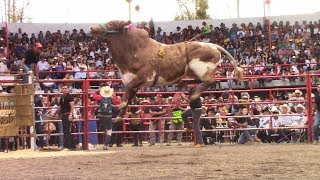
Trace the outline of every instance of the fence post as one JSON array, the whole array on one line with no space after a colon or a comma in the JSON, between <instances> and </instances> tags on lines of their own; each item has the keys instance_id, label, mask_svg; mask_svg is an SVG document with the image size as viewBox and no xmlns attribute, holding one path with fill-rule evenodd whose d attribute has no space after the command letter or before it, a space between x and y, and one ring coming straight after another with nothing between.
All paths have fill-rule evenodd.
<instances>
[{"instance_id":1,"label":"fence post","mask_svg":"<svg viewBox=\"0 0 320 180\"><path fill-rule=\"evenodd\" d=\"M307 114L308 130L308 142L311 142L312 140L312 128L313 124L312 111L312 102L313 104L311 94L312 92L311 77L309 73L307 73L306 76L306 84L307 100Z\"/></svg>"},{"instance_id":2,"label":"fence post","mask_svg":"<svg viewBox=\"0 0 320 180\"><path fill-rule=\"evenodd\" d=\"M88 93L89 89L88 84L90 85L90 83L88 83L88 80L84 80L83 82L82 80L83 86L83 118L83 133L84 131L83 140L83 148L87 150L89 149L88 144L88 110L89 112L88 105Z\"/></svg>"}]
</instances>

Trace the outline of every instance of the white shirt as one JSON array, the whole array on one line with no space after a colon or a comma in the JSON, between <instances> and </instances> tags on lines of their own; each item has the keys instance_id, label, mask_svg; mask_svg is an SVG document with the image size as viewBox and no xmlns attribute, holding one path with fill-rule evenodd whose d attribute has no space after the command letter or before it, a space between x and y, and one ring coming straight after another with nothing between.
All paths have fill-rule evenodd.
<instances>
[{"instance_id":1,"label":"white shirt","mask_svg":"<svg viewBox=\"0 0 320 180\"><path fill-rule=\"evenodd\" d=\"M2 62L0 62L0 73L4 73L4 72L8 71L7 65L6 65Z\"/></svg>"},{"instance_id":2,"label":"white shirt","mask_svg":"<svg viewBox=\"0 0 320 180\"><path fill-rule=\"evenodd\" d=\"M304 125L304 124L306 121L306 116L298 114L296 114L290 117L292 117L292 125L299 126L300 125Z\"/></svg>"},{"instance_id":3,"label":"white shirt","mask_svg":"<svg viewBox=\"0 0 320 180\"><path fill-rule=\"evenodd\" d=\"M312 59L311 60L311 64L310 65L311 69L313 69L314 65L315 67L317 62L314 58Z\"/></svg>"},{"instance_id":4,"label":"white shirt","mask_svg":"<svg viewBox=\"0 0 320 180\"><path fill-rule=\"evenodd\" d=\"M47 87L50 87L54 85L54 82L50 81L52 82L43 82L43 85ZM43 80L53 80L50 78L46 78Z\"/></svg>"},{"instance_id":5,"label":"white shirt","mask_svg":"<svg viewBox=\"0 0 320 180\"><path fill-rule=\"evenodd\" d=\"M97 66L95 67L103 66L102 61L101 60L97 60L95 64Z\"/></svg>"},{"instance_id":6,"label":"white shirt","mask_svg":"<svg viewBox=\"0 0 320 180\"><path fill-rule=\"evenodd\" d=\"M270 122L271 118L266 116L267 117L260 117L259 127L264 128L269 128L270 126Z\"/></svg>"},{"instance_id":7,"label":"white shirt","mask_svg":"<svg viewBox=\"0 0 320 180\"><path fill-rule=\"evenodd\" d=\"M86 77L86 72L82 71L78 71L80 72L76 72L74 78L75 79L85 79Z\"/></svg>"},{"instance_id":8,"label":"white shirt","mask_svg":"<svg viewBox=\"0 0 320 180\"><path fill-rule=\"evenodd\" d=\"M292 123L292 116L290 115L280 115L278 116L280 125L285 126L293 124Z\"/></svg>"},{"instance_id":9,"label":"white shirt","mask_svg":"<svg viewBox=\"0 0 320 180\"><path fill-rule=\"evenodd\" d=\"M38 64L39 71L44 71L49 70L50 66L48 63L49 62L43 61L39 61Z\"/></svg>"}]
</instances>

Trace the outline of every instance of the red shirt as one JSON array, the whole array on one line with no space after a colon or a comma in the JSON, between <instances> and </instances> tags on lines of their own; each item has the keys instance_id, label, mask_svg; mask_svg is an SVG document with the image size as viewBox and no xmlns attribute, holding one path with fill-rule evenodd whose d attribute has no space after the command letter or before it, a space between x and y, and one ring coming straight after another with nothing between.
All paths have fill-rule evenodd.
<instances>
[{"instance_id":1,"label":"red shirt","mask_svg":"<svg viewBox=\"0 0 320 180\"><path fill-rule=\"evenodd\" d=\"M98 101L98 102L102 100L102 97L99 92L97 92L93 94L93 100Z\"/></svg>"}]
</instances>

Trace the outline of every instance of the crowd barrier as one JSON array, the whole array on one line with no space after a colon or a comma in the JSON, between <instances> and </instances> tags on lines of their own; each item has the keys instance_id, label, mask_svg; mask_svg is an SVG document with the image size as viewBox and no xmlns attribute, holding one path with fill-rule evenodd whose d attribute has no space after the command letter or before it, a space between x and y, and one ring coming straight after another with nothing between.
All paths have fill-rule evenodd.
<instances>
[{"instance_id":1,"label":"crowd barrier","mask_svg":"<svg viewBox=\"0 0 320 180\"><path fill-rule=\"evenodd\" d=\"M307 73L303 75L274 76L252 77L244 77L245 80L249 80L250 84L257 80L257 78L290 78L294 77L296 78L303 77L305 80L305 86L301 87L281 88L268 88L270 89L261 88L257 89L250 85L250 89L234 89L230 90L204 91L203 95L212 94L219 94L227 92L233 97L237 94L244 92L255 93L260 93L264 92L270 98L263 101L257 102L252 101L243 103L235 102L237 101L233 98L228 102L212 104L202 104L205 106L232 105L244 104L252 106L259 104L281 104L288 103L288 100L276 101L272 98L274 93L281 91L287 92L289 91L300 90L305 91L306 97L304 101L290 101L290 103L301 103L305 104L307 110L305 115L307 119L307 124L303 126L275 127L272 126L272 115L270 115L270 126L267 128L255 128L253 129L260 130L303 129L307 131L307 137L309 142L313 139L312 130L313 119L312 118L312 109L314 101L311 96L312 92L316 89L311 83L313 77L318 77L317 74ZM76 80L62 80L55 79L50 81L57 83L81 83L82 87L81 92L73 92L74 95L80 98L82 105L74 107L77 108L82 109L82 113L79 118L74 119L74 123L83 122L83 129L77 132L73 132L73 135L79 136L83 136L83 142L84 148L88 149L88 136L91 134L102 134L105 132L88 132L88 123L91 121L97 121L97 119L90 116L90 111L97 107L97 105L91 105L88 100L91 94L94 93L91 89L90 83L94 82L115 81L121 81L118 79L91 79ZM139 118L131 118L125 117L123 123L123 131L114 131L115 134L120 133L126 134L139 133L161 132L165 133L170 132L183 132L183 130L137 131L128 131L127 127L130 121L135 120L142 120L147 127L149 120L159 120L163 121L170 120L174 117L169 117L153 118L144 114ZM138 95L154 95L159 94L168 95L172 95L176 93L188 93L183 91L167 92L148 92L143 90L138 91ZM223 127L210 130L203 130L206 131L236 131L249 130L246 128L235 128ZM41 123L45 124L57 122L62 122L58 117L50 117L40 121L35 121L35 123ZM36 137L43 136L59 136L63 135L62 132L56 133L51 133L50 127L49 125L45 127L47 133L41 134L37 134ZM48 93L38 92L36 94L47 98L47 101L53 96L59 95L59 92L52 92ZM23 134L19 134L20 138L29 138L33 141L32 137L35 137L32 131L27 131ZM18 84L19 80L14 81L8 80L0 80L0 84L11 83ZM52 109L48 102L46 102L44 107L35 107L35 109ZM262 117L258 115L253 115L253 111L251 107L250 117ZM222 116L218 118L235 118L238 116ZM141 108L154 106L156 105L139 105ZM50 82L46 80L39 80L34 83ZM215 78L218 80L224 81L229 80L226 78ZM164 107L172 107L173 104L165 104ZM124 92L114 92L118 95L122 95ZM189 81L192 79L185 79L182 81ZM128 105L132 107L137 105Z\"/></svg>"}]
</instances>

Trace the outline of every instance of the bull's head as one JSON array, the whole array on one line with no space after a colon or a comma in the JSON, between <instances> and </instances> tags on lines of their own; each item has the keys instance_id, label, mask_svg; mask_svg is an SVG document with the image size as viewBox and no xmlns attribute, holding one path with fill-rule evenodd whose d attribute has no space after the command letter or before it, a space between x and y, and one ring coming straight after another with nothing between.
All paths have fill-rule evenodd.
<instances>
[{"instance_id":1,"label":"bull's head","mask_svg":"<svg viewBox=\"0 0 320 180\"><path fill-rule=\"evenodd\" d=\"M109 22L108 22L104 24L97 24L91 27L90 30L92 35L98 37L104 37L109 34L118 33L122 32L125 28L127 25L131 24L131 21L126 21L114 20Z\"/></svg>"}]
</instances>

